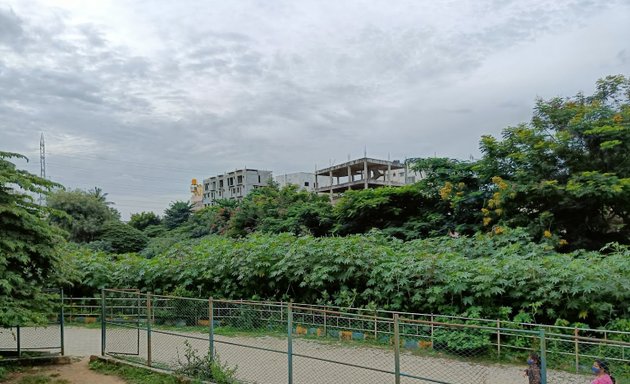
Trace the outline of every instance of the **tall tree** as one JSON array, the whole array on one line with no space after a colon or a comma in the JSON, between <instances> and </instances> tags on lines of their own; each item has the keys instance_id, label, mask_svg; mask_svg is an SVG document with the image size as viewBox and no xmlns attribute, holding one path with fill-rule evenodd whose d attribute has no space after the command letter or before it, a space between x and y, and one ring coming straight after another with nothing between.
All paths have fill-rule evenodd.
<instances>
[{"instance_id":1,"label":"tall tree","mask_svg":"<svg viewBox=\"0 0 630 384\"><path fill-rule=\"evenodd\" d=\"M27 159L23 156L15 153L0 152L0 326L12 326L33 323L43 323L52 308L51 300L52 295L44 290L48 285L56 283L54 278L60 257L54 245L62 240L58 230L50 225L46 219L49 209L41 207L34 202L33 195L48 193L52 188L61 186L19 169L8 159Z\"/></svg>"},{"instance_id":2,"label":"tall tree","mask_svg":"<svg viewBox=\"0 0 630 384\"><path fill-rule=\"evenodd\" d=\"M54 192L49 195L47 199L47 205L59 212L51 216L51 221L59 226L69 232L71 241L80 242L90 242L98 239L102 232L102 227L107 221L119 219L119 213L114 209L106 204L103 198L99 198L92 193L76 189L72 191L60 190Z\"/></svg>"},{"instance_id":3,"label":"tall tree","mask_svg":"<svg viewBox=\"0 0 630 384\"><path fill-rule=\"evenodd\" d=\"M503 222L512 226L525 226L540 237L555 237L573 247L597 248L610 241L628 242L630 238L630 133L630 79L620 75L607 77L598 81L595 94L587 97L581 94L568 98L554 98L550 100L537 100L532 123L504 129L502 141L490 136L482 137L481 148L484 154L476 169L486 180L491 179L487 189L494 191L484 208L485 222Z\"/></svg>"},{"instance_id":4,"label":"tall tree","mask_svg":"<svg viewBox=\"0 0 630 384\"><path fill-rule=\"evenodd\" d=\"M191 215L192 211L192 206L189 202L181 201L177 201L170 204L168 209L165 210L164 215L164 225L169 229L173 229L178 227L182 225L187 222Z\"/></svg>"}]
</instances>

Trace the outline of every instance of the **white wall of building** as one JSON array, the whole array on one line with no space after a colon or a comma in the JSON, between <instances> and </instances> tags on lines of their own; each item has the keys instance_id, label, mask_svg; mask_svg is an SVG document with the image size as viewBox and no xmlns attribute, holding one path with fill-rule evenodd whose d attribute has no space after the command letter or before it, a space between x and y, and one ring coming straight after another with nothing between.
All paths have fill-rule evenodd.
<instances>
[{"instance_id":1,"label":"white wall of building","mask_svg":"<svg viewBox=\"0 0 630 384\"><path fill-rule=\"evenodd\" d=\"M314 191L315 185L315 173L299 172L291 173L275 176L274 180L279 186L281 188L287 185L296 185L301 190L305 190L310 192ZM330 182L329 178L321 176L317 180L319 186L328 186Z\"/></svg>"}]
</instances>

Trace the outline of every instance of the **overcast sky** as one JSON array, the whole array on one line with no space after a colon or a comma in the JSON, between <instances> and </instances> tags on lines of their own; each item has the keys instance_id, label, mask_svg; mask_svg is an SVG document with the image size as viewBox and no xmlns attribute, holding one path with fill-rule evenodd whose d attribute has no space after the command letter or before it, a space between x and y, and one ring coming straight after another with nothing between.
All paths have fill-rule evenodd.
<instances>
[{"instance_id":1,"label":"overcast sky","mask_svg":"<svg viewBox=\"0 0 630 384\"><path fill-rule=\"evenodd\" d=\"M459 158L479 156L478 144L481 134L499 134L502 128L529 120L536 97L572 96L580 91L590 93L596 80L609 74L630 74L630 1L524 1L490 0L458 1L378 0L142 1L0 0L0 149L29 155L31 162L20 166L39 173L39 139L42 131L46 139L48 177L71 188L102 187L127 219L130 212L153 210L160 214L170 201L188 198L189 181L244 167L274 170L274 174L309 170L363 155L365 146L369 157L400 159L434 155Z\"/></svg>"}]
</instances>

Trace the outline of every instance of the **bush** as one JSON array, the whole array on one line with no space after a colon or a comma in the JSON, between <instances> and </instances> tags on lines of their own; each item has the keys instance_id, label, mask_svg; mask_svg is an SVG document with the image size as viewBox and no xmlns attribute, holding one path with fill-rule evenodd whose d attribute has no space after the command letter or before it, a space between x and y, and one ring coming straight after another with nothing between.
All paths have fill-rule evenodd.
<instances>
[{"instance_id":1,"label":"bush","mask_svg":"<svg viewBox=\"0 0 630 384\"><path fill-rule=\"evenodd\" d=\"M484 355L491 344L488 335L485 335L479 332L468 330L464 331L444 329L439 329L434 332L434 347L436 350L445 351L445 352L469 357Z\"/></svg>"}]
</instances>

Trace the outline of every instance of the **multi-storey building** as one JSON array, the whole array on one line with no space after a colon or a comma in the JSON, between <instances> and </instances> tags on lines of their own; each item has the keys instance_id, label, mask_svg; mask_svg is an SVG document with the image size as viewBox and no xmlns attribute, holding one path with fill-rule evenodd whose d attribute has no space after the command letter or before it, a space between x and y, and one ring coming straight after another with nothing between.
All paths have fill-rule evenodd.
<instances>
[{"instance_id":1,"label":"multi-storey building","mask_svg":"<svg viewBox=\"0 0 630 384\"><path fill-rule=\"evenodd\" d=\"M216 200L225 199L241 199L254 189L263 186L269 185L272 179L272 172L270 171L251 169L242 169L211 177L203 180L203 206L213 205Z\"/></svg>"},{"instance_id":2,"label":"multi-storey building","mask_svg":"<svg viewBox=\"0 0 630 384\"><path fill-rule=\"evenodd\" d=\"M298 172L294 173L290 173L276 176L275 175L274 180L278 185L281 188L287 185L295 185L301 190L305 190L310 192L314 191L316 185L325 186L329 184L329 179L326 177L319 176L316 181L316 177L314 173L302 172Z\"/></svg>"},{"instance_id":3,"label":"multi-storey building","mask_svg":"<svg viewBox=\"0 0 630 384\"><path fill-rule=\"evenodd\" d=\"M400 186L416 182L421 178L421 174L417 172L409 170L406 164L396 160L392 161L364 157L321 169L316 172L318 181L323 178L328 180L326 185L316 185L314 190L318 193L324 193L329 194L331 201L345 192L349 190L375 188L385 186Z\"/></svg>"}]
</instances>

